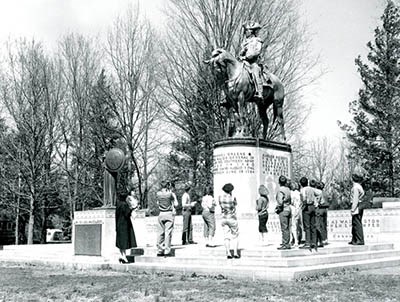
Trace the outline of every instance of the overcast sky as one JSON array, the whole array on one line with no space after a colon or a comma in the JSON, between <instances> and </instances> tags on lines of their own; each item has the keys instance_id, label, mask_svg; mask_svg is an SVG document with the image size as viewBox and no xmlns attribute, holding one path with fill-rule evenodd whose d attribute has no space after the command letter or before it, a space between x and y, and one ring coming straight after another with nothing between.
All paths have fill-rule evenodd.
<instances>
[{"instance_id":1,"label":"overcast sky","mask_svg":"<svg viewBox=\"0 0 400 302\"><path fill-rule=\"evenodd\" d=\"M380 17L383 12L385 0L302 0L302 17L309 25L310 30L313 34L312 51L321 56L321 67L328 72L312 87L305 96L304 102L313 103L313 109L308 124L305 128L305 133L310 137L327 135L332 136L341 136L336 124L337 120L349 121L348 108L349 102L356 98L361 84L354 62L355 58L360 55L365 59L367 52L366 43L373 39L373 31L380 23ZM16 37L23 36L43 41L49 46L54 46L60 36L70 31L79 32L85 34L97 34L105 31L117 14L122 12L130 1L126 0L2 0L0 8L0 43L4 42L8 37ZM147 16L159 26L163 26L160 10L165 0L140 0L141 6L146 12Z\"/></svg>"}]
</instances>

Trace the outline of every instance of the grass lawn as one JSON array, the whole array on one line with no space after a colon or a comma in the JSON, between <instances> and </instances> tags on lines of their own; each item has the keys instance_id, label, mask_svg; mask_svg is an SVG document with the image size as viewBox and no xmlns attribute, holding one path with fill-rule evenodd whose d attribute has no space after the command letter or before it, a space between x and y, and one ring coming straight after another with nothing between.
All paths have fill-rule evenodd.
<instances>
[{"instance_id":1,"label":"grass lawn","mask_svg":"<svg viewBox=\"0 0 400 302\"><path fill-rule=\"evenodd\" d=\"M69 269L60 270L40 265L19 265L4 263L0 263L0 301L169 301L307 301L400 301L400 273L392 274L390 270L382 274L382 270L365 272L353 271L348 271L338 274L326 275L311 279L292 282L281 282L251 281L226 278L222 276L214 277L199 275L186 276L167 274L149 274L126 272L118 272L105 270L93 271L85 271Z\"/></svg>"}]
</instances>

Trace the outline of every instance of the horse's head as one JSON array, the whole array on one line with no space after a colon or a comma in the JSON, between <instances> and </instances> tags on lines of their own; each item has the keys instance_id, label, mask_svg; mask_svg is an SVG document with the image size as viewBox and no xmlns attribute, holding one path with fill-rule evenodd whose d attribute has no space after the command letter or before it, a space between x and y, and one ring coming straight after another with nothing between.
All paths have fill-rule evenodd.
<instances>
[{"instance_id":1,"label":"horse's head","mask_svg":"<svg viewBox=\"0 0 400 302\"><path fill-rule=\"evenodd\" d=\"M226 73L226 70L228 66L229 62L230 62L236 59L235 58L225 50L221 48L218 48L212 51L211 57L209 60L203 61L207 64L211 65L217 72L222 73Z\"/></svg>"}]
</instances>

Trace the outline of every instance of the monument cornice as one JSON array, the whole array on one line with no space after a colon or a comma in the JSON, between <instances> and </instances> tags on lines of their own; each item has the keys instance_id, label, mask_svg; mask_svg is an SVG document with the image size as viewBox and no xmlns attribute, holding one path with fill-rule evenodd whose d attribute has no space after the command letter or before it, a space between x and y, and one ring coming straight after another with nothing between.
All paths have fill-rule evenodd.
<instances>
[{"instance_id":1,"label":"monument cornice","mask_svg":"<svg viewBox=\"0 0 400 302\"><path fill-rule=\"evenodd\" d=\"M244 137L239 137L235 138L228 138L216 141L214 144L214 148L233 146L242 146L259 147L263 147L272 149L277 150L291 152L292 150L290 145L289 144L271 141L258 138Z\"/></svg>"}]
</instances>

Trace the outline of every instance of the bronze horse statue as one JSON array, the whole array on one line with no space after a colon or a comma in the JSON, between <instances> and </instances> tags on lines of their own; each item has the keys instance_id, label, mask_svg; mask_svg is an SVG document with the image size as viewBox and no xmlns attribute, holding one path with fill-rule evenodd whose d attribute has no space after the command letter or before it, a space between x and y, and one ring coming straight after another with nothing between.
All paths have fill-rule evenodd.
<instances>
[{"instance_id":1,"label":"bronze horse statue","mask_svg":"<svg viewBox=\"0 0 400 302\"><path fill-rule=\"evenodd\" d=\"M247 65L246 67L247 62L239 61L232 55L224 49L219 48L212 51L211 59L204 62L211 65L217 73L219 77L223 82L223 88L226 96L228 112L233 107L240 125L239 135L244 135L245 131L246 107L246 102L255 102L258 108L258 112L263 125L263 140L267 135L269 121L267 113L267 110L272 103L273 107L273 123L277 122L275 128L279 125L283 140L286 141L283 116L284 90L282 83L274 74L263 71L263 96L262 100L257 100L253 98L255 91L255 83Z\"/></svg>"}]
</instances>

